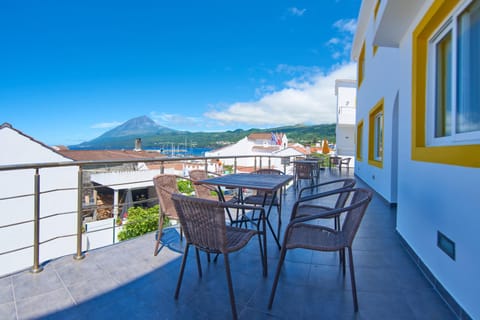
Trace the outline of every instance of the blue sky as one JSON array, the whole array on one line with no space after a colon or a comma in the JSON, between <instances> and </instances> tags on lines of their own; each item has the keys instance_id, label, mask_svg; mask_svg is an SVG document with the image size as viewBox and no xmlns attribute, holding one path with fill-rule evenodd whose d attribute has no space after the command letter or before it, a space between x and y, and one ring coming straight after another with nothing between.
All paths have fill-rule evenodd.
<instances>
[{"instance_id":1,"label":"blue sky","mask_svg":"<svg viewBox=\"0 0 480 320\"><path fill-rule=\"evenodd\" d=\"M356 66L350 59L350 50L361 0L320 0L298 1L275 0L209 1L184 0L166 1L157 0L115 1L90 0L74 1L24 1L6 0L0 2L0 123L9 122L17 129L45 143L70 145L89 140L134 117L147 115L162 125L178 130L205 131L274 127L283 125L335 123L335 104L334 79L356 79Z\"/></svg>"}]
</instances>

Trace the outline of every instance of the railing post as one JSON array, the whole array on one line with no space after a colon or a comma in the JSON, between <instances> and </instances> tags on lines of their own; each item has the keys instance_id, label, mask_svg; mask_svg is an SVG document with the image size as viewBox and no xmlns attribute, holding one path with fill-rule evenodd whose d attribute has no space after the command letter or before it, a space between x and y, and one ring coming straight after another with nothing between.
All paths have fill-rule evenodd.
<instances>
[{"instance_id":1,"label":"railing post","mask_svg":"<svg viewBox=\"0 0 480 320\"><path fill-rule=\"evenodd\" d=\"M237 157L234 157L234 166L233 170L234 172L232 173L236 174L237 172Z\"/></svg>"},{"instance_id":2,"label":"railing post","mask_svg":"<svg viewBox=\"0 0 480 320\"><path fill-rule=\"evenodd\" d=\"M83 178L83 171L81 166L79 166L78 174L77 179L77 193L78 191L77 198L77 251L75 256L74 254L74 260L82 260L85 256L82 251L82 237L83 215Z\"/></svg>"},{"instance_id":3,"label":"railing post","mask_svg":"<svg viewBox=\"0 0 480 320\"><path fill-rule=\"evenodd\" d=\"M271 169L271 158L269 155L268 160L268 168Z\"/></svg>"},{"instance_id":4,"label":"railing post","mask_svg":"<svg viewBox=\"0 0 480 320\"><path fill-rule=\"evenodd\" d=\"M260 156L259 159L259 169L262 169L263 165L262 164L262 156Z\"/></svg>"},{"instance_id":5,"label":"railing post","mask_svg":"<svg viewBox=\"0 0 480 320\"><path fill-rule=\"evenodd\" d=\"M34 185L34 241L33 250L34 248L33 257L34 261L33 262L33 266L31 270L32 273L40 273L43 269L39 262L39 257L40 235L40 181L39 168L35 168Z\"/></svg>"},{"instance_id":6,"label":"railing post","mask_svg":"<svg viewBox=\"0 0 480 320\"><path fill-rule=\"evenodd\" d=\"M254 160L254 171L258 170L257 169L257 158L255 155Z\"/></svg>"},{"instance_id":7,"label":"railing post","mask_svg":"<svg viewBox=\"0 0 480 320\"><path fill-rule=\"evenodd\" d=\"M164 162L162 161L160 165L160 174L164 174Z\"/></svg>"},{"instance_id":8,"label":"railing post","mask_svg":"<svg viewBox=\"0 0 480 320\"><path fill-rule=\"evenodd\" d=\"M204 159L205 165L205 171L208 172L208 159L206 158Z\"/></svg>"}]
</instances>

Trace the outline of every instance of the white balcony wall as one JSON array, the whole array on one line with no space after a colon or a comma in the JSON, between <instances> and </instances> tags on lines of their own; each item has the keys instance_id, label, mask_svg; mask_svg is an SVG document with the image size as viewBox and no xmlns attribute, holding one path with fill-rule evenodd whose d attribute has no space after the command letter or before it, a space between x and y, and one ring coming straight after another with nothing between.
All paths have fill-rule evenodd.
<instances>
[{"instance_id":1,"label":"white balcony wall","mask_svg":"<svg viewBox=\"0 0 480 320\"><path fill-rule=\"evenodd\" d=\"M15 171L0 171L0 199L0 211L1 217L0 226L18 224L8 228L0 228L0 254L0 276L33 266L33 242L34 196L33 198L35 170L19 170ZM41 263L54 258L75 253L76 249L77 205L77 167L64 167L62 168L48 168L39 170L40 178L40 215L41 221L39 234L41 243L39 253ZM0 132L0 165L58 162L64 162L69 160L42 144L14 129L9 127L1 127ZM14 252L6 253L22 247L26 248ZM69 188L72 190L60 190Z\"/></svg>"}]
</instances>

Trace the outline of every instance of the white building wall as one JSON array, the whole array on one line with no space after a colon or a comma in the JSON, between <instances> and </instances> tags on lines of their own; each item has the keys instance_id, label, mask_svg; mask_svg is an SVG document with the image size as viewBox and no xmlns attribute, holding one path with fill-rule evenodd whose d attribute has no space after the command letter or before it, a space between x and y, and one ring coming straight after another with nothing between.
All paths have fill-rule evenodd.
<instances>
[{"instance_id":1,"label":"white building wall","mask_svg":"<svg viewBox=\"0 0 480 320\"><path fill-rule=\"evenodd\" d=\"M394 191L392 187L392 181L396 181L396 176L391 174L397 170L391 166L394 165L392 152L394 147L392 141L394 140L393 131L388 129L393 127L394 121L397 121L394 117L393 109L401 80L402 71L398 63L399 59L399 50L394 48L380 48L373 57L373 46L368 44L373 43L373 26L371 22L366 35L366 51L365 72L364 79L357 93L357 110L356 115L357 123L362 120L364 121L362 160L355 159L355 173L363 180L375 189L383 198L392 203L396 203L397 199L394 196ZM384 99L384 134L383 167L379 168L368 163L369 127L369 113L382 98ZM390 72L384 72L387 65Z\"/></svg>"},{"instance_id":2,"label":"white building wall","mask_svg":"<svg viewBox=\"0 0 480 320\"><path fill-rule=\"evenodd\" d=\"M466 312L474 319L480 319L480 307L478 303L480 259L480 242L476 240L480 224L480 206L478 200L478 181L480 181L480 168L450 165L412 160L412 32L434 0L426 1L401 41L399 48L380 47L372 61L371 45L372 41L372 19L366 37L367 51L365 69L365 78L358 93L357 121L364 119L363 161L356 161L355 174L365 181L386 199L391 202L397 202L397 230L440 283ZM368 112L383 95L385 99L385 144L383 169L369 165L367 160L368 134ZM437 247L437 232L441 232L455 242L456 258L454 261ZM396 153L388 142L393 141L394 109L397 91L398 93L398 146ZM398 163L398 172L392 169L392 164ZM396 201L392 195L396 192L397 196ZM459 153L459 157L466 156Z\"/></svg>"},{"instance_id":3,"label":"white building wall","mask_svg":"<svg viewBox=\"0 0 480 320\"><path fill-rule=\"evenodd\" d=\"M256 164L257 168L269 166L268 158L270 156L277 155L284 155L277 152L276 153L258 152L252 151L254 147L267 147L271 145L268 140L262 140L252 141L245 137L236 143L210 152L205 153L205 157L233 157L231 158L225 158L221 160L224 165L234 165L234 156L251 156L247 158L237 158L237 166L254 167ZM270 166L282 170L283 165L281 163L281 159L277 159L271 158L270 162ZM290 149L285 147L288 145L288 140L285 135L282 144L284 146L279 152ZM257 157L257 161L255 164L255 160L252 156L262 157L261 159ZM292 151L286 153L295 154L298 152Z\"/></svg>"},{"instance_id":4,"label":"white building wall","mask_svg":"<svg viewBox=\"0 0 480 320\"><path fill-rule=\"evenodd\" d=\"M14 225L9 227L0 228L0 254L0 271L0 276L33 266L33 222L20 223L33 220L34 214L34 202L33 195L35 170L18 170L16 171L0 171L0 211L1 215L0 226ZM76 253L76 236L54 239L54 238L70 234L76 234L77 190L56 191L61 188L77 188L77 167L65 167L61 168L40 169L40 189L42 193L40 199L40 242L46 242L40 245L40 262L68 254ZM4 127L0 129L0 165L7 165L52 162L64 162L69 160L30 138L23 135L12 129ZM17 252L5 253L22 247L27 247ZM6 198L20 196L25 195L19 198L5 199Z\"/></svg>"},{"instance_id":5,"label":"white building wall","mask_svg":"<svg viewBox=\"0 0 480 320\"><path fill-rule=\"evenodd\" d=\"M353 157L355 152L355 132L356 98L356 82L352 80L336 80L335 86L335 90L337 98L337 109L336 138L336 151L339 156L349 156Z\"/></svg>"}]
</instances>

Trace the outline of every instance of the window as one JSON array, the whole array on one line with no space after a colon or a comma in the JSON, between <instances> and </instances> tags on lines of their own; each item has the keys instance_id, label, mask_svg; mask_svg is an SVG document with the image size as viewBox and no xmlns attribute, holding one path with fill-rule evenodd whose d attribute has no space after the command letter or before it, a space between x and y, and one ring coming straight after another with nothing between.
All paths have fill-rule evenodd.
<instances>
[{"instance_id":1,"label":"window","mask_svg":"<svg viewBox=\"0 0 480 320\"><path fill-rule=\"evenodd\" d=\"M480 93L478 89L480 84L479 80L480 64L478 60L480 53L480 0L474 0L467 7L456 11L441 25L439 29L429 41L428 97L427 104L427 144L432 145L439 145L462 144L469 140L480 138Z\"/></svg>"},{"instance_id":2,"label":"window","mask_svg":"<svg viewBox=\"0 0 480 320\"><path fill-rule=\"evenodd\" d=\"M480 37L480 0L455 0L447 1L435 0L415 29L413 35L412 94L412 160L424 161L473 167L480 167L480 163L477 159L480 152L480 79Z\"/></svg>"},{"instance_id":3,"label":"window","mask_svg":"<svg viewBox=\"0 0 480 320\"><path fill-rule=\"evenodd\" d=\"M360 87L362 83L364 78L365 66L365 43L363 43L361 51L359 56L358 67L358 88Z\"/></svg>"},{"instance_id":4,"label":"window","mask_svg":"<svg viewBox=\"0 0 480 320\"><path fill-rule=\"evenodd\" d=\"M363 131L364 123L362 119L357 125L356 145L356 158L358 161L362 161L364 159L362 159L363 139Z\"/></svg>"},{"instance_id":5,"label":"window","mask_svg":"<svg viewBox=\"0 0 480 320\"><path fill-rule=\"evenodd\" d=\"M480 132L480 64L479 60L480 54L480 1L477 0L471 3L461 14L458 19L457 34L457 87L456 112L457 116L455 125L456 133Z\"/></svg>"},{"instance_id":6,"label":"window","mask_svg":"<svg viewBox=\"0 0 480 320\"><path fill-rule=\"evenodd\" d=\"M383 97L372 109L370 112L369 117L369 164L379 167L383 167L384 135L384 102Z\"/></svg>"}]
</instances>

